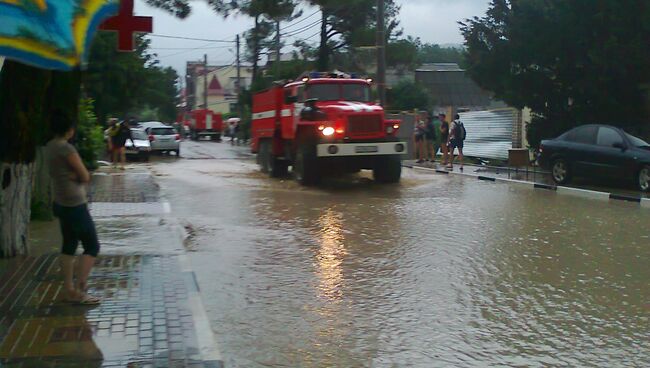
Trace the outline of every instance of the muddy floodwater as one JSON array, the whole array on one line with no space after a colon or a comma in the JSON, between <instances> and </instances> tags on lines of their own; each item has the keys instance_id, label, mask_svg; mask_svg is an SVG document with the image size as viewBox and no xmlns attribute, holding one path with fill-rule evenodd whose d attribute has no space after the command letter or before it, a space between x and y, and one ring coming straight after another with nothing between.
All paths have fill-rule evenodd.
<instances>
[{"instance_id":1,"label":"muddy floodwater","mask_svg":"<svg viewBox=\"0 0 650 368\"><path fill-rule=\"evenodd\" d=\"M480 367L491 366L650 367L650 210L626 203L609 203L457 177L419 174L406 169L400 186L379 186L363 175L329 181L319 188L303 188L290 180L270 179L257 172L253 159L223 143L200 142L184 145L185 158L150 164L177 220L187 228L190 236L186 244L226 367Z\"/></svg>"}]
</instances>

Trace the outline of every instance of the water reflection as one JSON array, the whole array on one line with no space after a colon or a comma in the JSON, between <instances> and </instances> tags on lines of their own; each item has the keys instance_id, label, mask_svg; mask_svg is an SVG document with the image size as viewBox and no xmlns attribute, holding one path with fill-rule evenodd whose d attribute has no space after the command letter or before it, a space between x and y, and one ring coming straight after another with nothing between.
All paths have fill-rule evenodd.
<instances>
[{"instance_id":1,"label":"water reflection","mask_svg":"<svg viewBox=\"0 0 650 368\"><path fill-rule=\"evenodd\" d=\"M344 280L342 266L343 259L347 254L344 243L345 238L343 232L342 214L328 207L320 216L318 220L320 229L318 233L319 239L319 245L318 254L316 258L318 263L318 276L321 280L319 289L322 295L332 300L342 299L342 289Z\"/></svg>"}]
</instances>

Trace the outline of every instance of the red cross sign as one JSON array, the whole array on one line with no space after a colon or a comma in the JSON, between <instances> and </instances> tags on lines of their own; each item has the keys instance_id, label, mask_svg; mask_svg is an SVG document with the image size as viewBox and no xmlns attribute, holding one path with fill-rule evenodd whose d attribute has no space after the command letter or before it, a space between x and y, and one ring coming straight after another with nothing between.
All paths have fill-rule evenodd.
<instances>
[{"instance_id":1,"label":"red cross sign","mask_svg":"<svg viewBox=\"0 0 650 368\"><path fill-rule=\"evenodd\" d=\"M152 25L152 17L133 16L133 0L121 0L119 12L117 15L107 19L100 25L99 29L118 32L118 51L133 51L134 45L134 32L142 32L151 33L153 28Z\"/></svg>"}]
</instances>

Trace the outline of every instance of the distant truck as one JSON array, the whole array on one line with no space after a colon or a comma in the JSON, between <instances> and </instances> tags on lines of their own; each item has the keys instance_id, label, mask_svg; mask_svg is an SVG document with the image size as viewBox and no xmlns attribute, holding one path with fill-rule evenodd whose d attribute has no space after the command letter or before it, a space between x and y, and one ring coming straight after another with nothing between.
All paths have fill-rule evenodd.
<instances>
[{"instance_id":1,"label":"distant truck","mask_svg":"<svg viewBox=\"0 0 650 368\"><path fill-rule=\"evenodd\" d=\"M257 154L257 159L262 171L276 177L287 175L290 165L296 179L303 185L317 184L324 175L357 172L363 169L372 169L375 181L383 183L398 183L401 176L401 155L407 154L407 145L396 137L401 121L385 119L383 108L372 101L371 92L371 80L357 78L339 73L316 73L312 72L296 81L274 87L253 95L252 134L252 152Z\"/></svg>"},{"instance_id":2,"label":"distant truck","mask_svg":"<svg viewBox=\"0 0 650 368\"><path fill-rule=\"evenodd\" d=\"M202 137L206 136L213 140L220 140L223 129L223 121L221 113L215 113L208 109L201 109L197 110L193 110L183 116L183 125L188 127L191 140L198 140Z\"/></svg>"}]
</instances>

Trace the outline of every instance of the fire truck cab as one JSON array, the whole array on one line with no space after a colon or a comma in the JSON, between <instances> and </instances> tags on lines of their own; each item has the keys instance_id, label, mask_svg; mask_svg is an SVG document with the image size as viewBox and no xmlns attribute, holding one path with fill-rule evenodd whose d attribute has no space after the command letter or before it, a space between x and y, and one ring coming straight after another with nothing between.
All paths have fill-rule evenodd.
<instances>
[{"instance_id":1,"label":"fire truck cab","mask_svg":"<svg viewBox=\"0 0 650 368\"><path fill-rule=\"evenodd\" d=\"M272 87L253 96L252 137L252 152L256 153L261 170L275 177L286 175L290 165L297 180L304 185L317 184L323 175L359 171L363 169L373 170L374 180L384 183L398 183L401 175L401 155L407 154L407 145L396 137L401 121L385 119L383 108L372 101L371 81L340 73L310 73L296 81Z\"/></svg>"}]
</instances>

